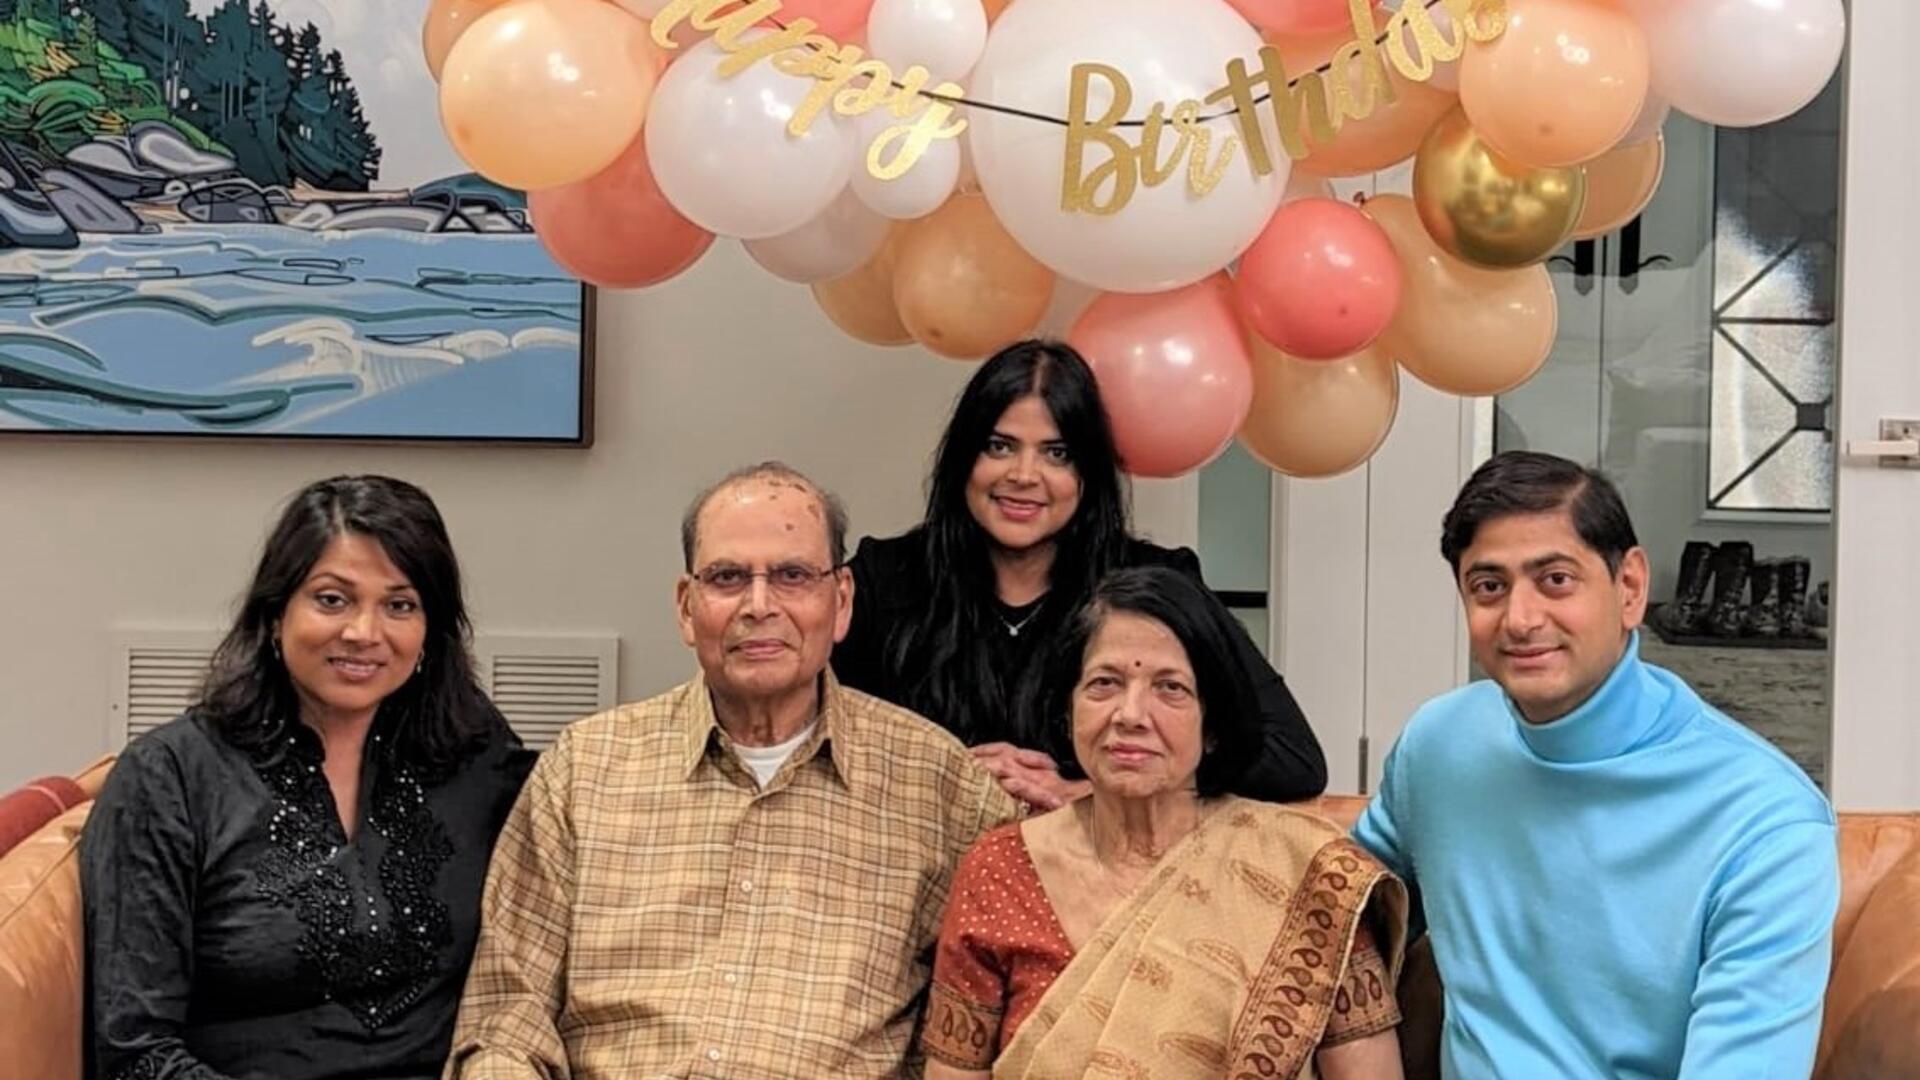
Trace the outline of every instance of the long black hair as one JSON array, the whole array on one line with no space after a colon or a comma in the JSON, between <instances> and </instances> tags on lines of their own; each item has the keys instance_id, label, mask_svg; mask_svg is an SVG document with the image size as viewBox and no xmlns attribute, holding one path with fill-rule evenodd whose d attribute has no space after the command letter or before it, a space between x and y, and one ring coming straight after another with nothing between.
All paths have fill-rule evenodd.
<instances>
[{"instance_id":1,"label":"long black hair","mask_svg":"<svg viewBox=\"0 0 1920 1080\"><path fill-rule=\"evenodd\" d=\"M1180 643L1193 670L1202 714L1203 750L1194 781L1199 796L1209 797L1229 791L1259 755L1264 731L1257 687L1235 644L1238 631L1233 616L1209 590L1189 575L1168 567L1146 566L1118 570L1103 579L1047 650L1044 659L1031 672L1023 694L1019 726L1022 744L1043 750L1060 762L1062 775L1073 779L1084 775L1072 743L1071 710L1089 644L1114 613L1127 613L1154 620L1167 628Z\"/></svg>"},{"instance_id":2,"label":"long black hair","mask_svg":"<svg viewBox=\"0 0 1920 1080\"><path fill-rule=\"evenodd\" d=\"M214 654L197 709L230 743L256 754L272 756L299 723L299 697L286 669L274 651L275 627L329 542L347 533L375 540L418 593L426 623L422 668L379 705L378 722L390 727L393 752L402 760L430 769L446 766L505 723L478 684L469 649L471 633L457 562L442 518L428 494L410 483L381 476L341 476L313 483L292 498L268 538L235 620Z\"/></svg>"},{"instance_id":3,"label":"long black hair","mask_svg":"<svg viewBox=\"0 0 1920 1080\"><path fill-rule=\"evenodd\" d=\"M968 508L967 489L974 467L1001 417L1019 399L1038 396L1058 429L1081 487L1074 517L1052 539L1054 552L1046 603L1054 613L1051 624L1083 602L1099 579L1122 562L1128 539L1126 495L1112 433L1091 369L1076 351L1062 342L1029 340L1007 347L983 363L960 394L938 449L928 486L925 522L926 577L932 597L917 619L891 638L884 660L896 686L912 687L904 704L944 725L969 745L1008 737L1013 725L1007 688L1014 675L998 669L986 652L990 636L1000 632L990 537Z\"/></svg>"}]
</instances>

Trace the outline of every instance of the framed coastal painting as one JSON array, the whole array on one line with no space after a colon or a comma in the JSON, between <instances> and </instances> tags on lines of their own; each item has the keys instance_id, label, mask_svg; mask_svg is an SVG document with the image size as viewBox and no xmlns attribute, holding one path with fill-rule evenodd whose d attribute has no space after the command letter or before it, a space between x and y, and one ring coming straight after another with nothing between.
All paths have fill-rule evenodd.
<instances>
[{"instance_id":1,"label":"framed coastal painting","mask_svg":"<svg viewBox=\"0 0 1920 1080\"><path fill-rule=\"evenodd\" d=\"M418 45L427 0L0 0L0 433L495 441L586 445L592 437L592 293L548 259L529 227L524 196L475 176L455 155L438 125L437 92Z\"/></svg>"}]
</instances>

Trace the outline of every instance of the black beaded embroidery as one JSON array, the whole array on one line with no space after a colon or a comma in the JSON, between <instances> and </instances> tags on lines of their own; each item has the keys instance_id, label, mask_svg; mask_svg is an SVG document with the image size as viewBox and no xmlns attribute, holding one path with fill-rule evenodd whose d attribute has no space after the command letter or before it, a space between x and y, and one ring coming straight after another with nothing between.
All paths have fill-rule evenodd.
<instances>
[{"instance_id":1,"label":"black beaded embroidery","mask_svg":"<svg viewBox=\"0 0 1920 1080\"><path fill-rule=\"evenodd\" d=\"M161 1076L164 1065L162 1059L162 1051L156 1049L145 1052L138 1058L124 1065L115 1072L113 1080L156 1080Z\"/></svg>"},{"instance_id":2,"label":"black beaded embroidery","mask_svg":"<svg viewBox=\"0 0 1920 1080\"><path fill-rule=\"evenodd\" d=\"M279 798L269 826L268 852L257 871L260 890L267 899L293 908L303 930L297 949L304 975L320 982L328 1000L340 1002L372 1032L420 998L438 971L438 953L452 941L448 907L433 894L433 886L453 849L444 827L427 807L425 787L407 767L388 761L378 777L365 826L381 834L389 844L378 869L386 905L370 893L365 898L369 918L365 929L356 929L356 900L348 880L331 861L338 851L338 828L331 791L320 772L318 756L289 738L287 754L259 771Z\"/></svg>"}]
</instances>

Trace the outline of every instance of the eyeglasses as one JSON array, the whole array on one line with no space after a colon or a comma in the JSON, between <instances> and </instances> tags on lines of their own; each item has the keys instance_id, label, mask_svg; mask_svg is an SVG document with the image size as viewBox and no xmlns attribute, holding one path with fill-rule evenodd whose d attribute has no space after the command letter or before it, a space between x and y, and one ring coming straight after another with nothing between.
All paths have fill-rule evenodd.
<instances>
[{"instance_id":1,"label":"eyeglasses","mask_svg":"<svg viewBox=\"0 0 1920 1080\"><path fill-rule=\"evenodd\" d=\"M691 575L706 593L716 598L735 598L746 594L755 578L765 578L771 593L781 599L792 600L805 598L820 584L836 574L838 567L819 569L802 564L791 563L777 565L765 570L756 571L730 564L714 564L695 572Z\"/></svg>"}]
</instances>

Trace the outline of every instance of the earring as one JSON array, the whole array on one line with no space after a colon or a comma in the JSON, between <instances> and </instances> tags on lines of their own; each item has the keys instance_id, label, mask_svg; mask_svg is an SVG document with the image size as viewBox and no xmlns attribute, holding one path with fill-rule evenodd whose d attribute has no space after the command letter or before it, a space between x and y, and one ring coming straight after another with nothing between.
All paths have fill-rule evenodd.
<instances>
[{"instance_id":1,"label":"earring","mask_svg":"<svg viewBox=\"0 0 1920 1080\"><path fill-rule=\"evenodd\" d=\"M420 674L424 672L424 668L426 657L424 650L423 650L416 664L415 674Z\"/></svg>"},{"instance_id":2,"label":"earring","mask_svg":"<svg viewBox=\"0 0 1920 1080\"><path fill-rule=\"evenodd\" d=\"M277 637L270 639L271 649L274 656L277 661L283 661L282 649L280 641Z\"/></svg>"}]
</instances>

